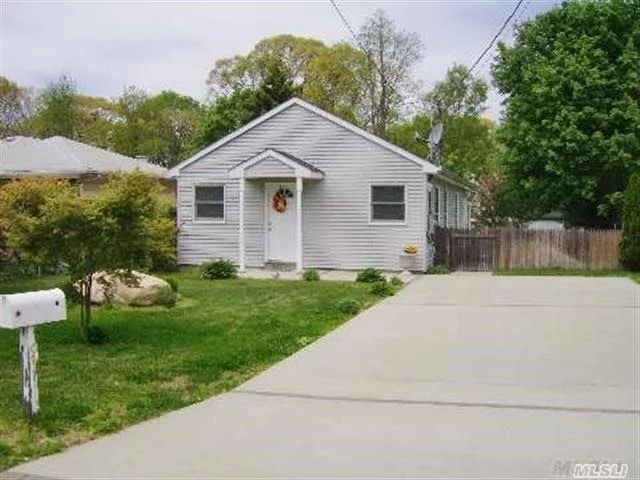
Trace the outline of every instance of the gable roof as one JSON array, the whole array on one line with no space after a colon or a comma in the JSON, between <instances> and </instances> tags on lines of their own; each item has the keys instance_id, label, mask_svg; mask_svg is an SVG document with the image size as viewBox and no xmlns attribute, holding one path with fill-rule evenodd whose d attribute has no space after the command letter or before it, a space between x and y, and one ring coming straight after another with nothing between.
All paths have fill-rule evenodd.
<instances>
[{"instance_id":1,"label":"gable roof","mask_svg":"<svg viewBox=\"0 0 640 480\"><path fill-rule=\"evenodd\" d=\"M249 158L229 170L229 176L232 178L238 178L248 169L264 160L271 158L289 167L295 171L297 175L300 175L304 178L311 178L320 179L324 177L324 172L316 167L308 163L289 153L275 149L269 148Z\"/></svg>"},{"instance_id":2,"label":"gable roof","mask_svg":"<svg viewBox=\"0 0 640 480\"><path fill-rule=\"evenodd\" d=\"M285 110L294 105L299 106L324 118L396 154L423 167L423 172L434 174L438 173L440 169L428 161L413 154L340 118L298 98L292 98L268 112L202 150L191 157L172 168L169 172L169 176L177 176L183 168L193 163L248 131L261 124Z\"/></svg>"},{"instance_id":3,"label":"gable roof","mask_svg":"<svg viewBox=\"0 0 640 480\"><path fill-rule=\"evenodd\" d=\"M163 177L167 177L167 169L150 163L143 160L135 159L59 136L42 139L18 136L0 140L0 177L12 177L28 175L53 175L70 178L76 178L88 175L104 174L119 171L131 171L138 169L143 172Z\"/></svg>"}]
</instances>

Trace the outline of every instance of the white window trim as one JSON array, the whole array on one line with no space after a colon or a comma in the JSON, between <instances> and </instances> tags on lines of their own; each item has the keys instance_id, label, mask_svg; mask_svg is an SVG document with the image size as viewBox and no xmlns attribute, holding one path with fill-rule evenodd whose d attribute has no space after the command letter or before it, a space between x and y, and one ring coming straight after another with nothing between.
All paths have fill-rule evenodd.
<instances>
[{"instance_id":1,"label":"white window trim","mask_svg":"<svg viewBox=\"0 0 640 480\"><path fill-rule=\"evenodd\" d=\"M199 183L193 184L192 199L192 217L194 223L203 224L226 224L227 216L227 185L224 183ZM223 187L223 219L205 218L198 218L196 214L197 213L196 202L196 191L197 187Z\"/></svg>"},{"instance_id":2,"label":"white window trim","mask_svg":"<svg viewBox=\"0 0 640 480\"><path fill-rule=\"evenodd\" d=\"M399 226L407 225L408 207L408 189L406 184L402 183L387 183L382 182L378 183L370 183L368 189L369 189L368 214L369 225ZM404 220L394 220L386 221L373 219L372 190L373 187L403 187L404 191Z\"/></svg>"}]
</instances>

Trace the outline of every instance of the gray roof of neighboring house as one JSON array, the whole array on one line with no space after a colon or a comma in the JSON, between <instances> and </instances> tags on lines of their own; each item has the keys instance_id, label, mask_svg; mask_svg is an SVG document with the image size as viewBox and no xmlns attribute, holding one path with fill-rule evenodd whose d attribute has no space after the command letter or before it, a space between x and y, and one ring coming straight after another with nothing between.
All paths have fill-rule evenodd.
<instances>
[{"instance_id":1,"label":"gray roof of neighboring house","mask_svg":"<svg viewBox=\"0 0 640 480\"><path fill-rule=\"evenodd\" d=\"M18 136L0 140L0 177L11 177L27 175L54 175L62 177L75 178L90 175L98 175L118 171L132 171L137 168L146 173L153 174L163 177L167 176L167 169L150 163L144 160L134 159L120 154L95 147L59 136L42 139Z\"/></svg>"}]
</instances>

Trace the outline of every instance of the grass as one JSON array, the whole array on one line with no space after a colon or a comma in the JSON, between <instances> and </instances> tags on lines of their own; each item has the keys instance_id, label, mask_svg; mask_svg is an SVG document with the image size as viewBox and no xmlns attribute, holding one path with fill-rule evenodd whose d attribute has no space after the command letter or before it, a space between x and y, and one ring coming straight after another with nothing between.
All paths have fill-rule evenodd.
<instances>
[{"instance_id":1,"label":"grass","mask_svg":"<svg viewBox=\"0 0 640 480\"><path fill-rule=\"evenodd\" d=\"M378 300L369 293L369 284L262 280L242 280L210 281L199 278L195 270L168 275L177 280L182 298L175 308L101 308L95 310L93 323L105 330L109 337L108 343L98 346L87 346L80 341L78 330L78 308L69 307L69 320L39 327L36 332L40 351L39 378L41 411L34 421L26 421L21 414L19 395L20 375L16 331L0 330L0 471L20 463L120 429L126 426L199 401L232 388L335 328L352 316L341 312L337 305L346 298L354 299L366 307ZM54 287L66 281L64 277L47 277L0 284L0 294Z\"/></svg>"},{"instance_id":2,"label":"grass","mask_svg":"<svg viewBox=\"0 0 640 480\"><path fill-rule=\"evenodd\" d=\"M501 270L497 270L493 272L494 275L505 276L572 276L595 277L628 277L640 283L640 273L636 273L622 270L590 270L574 269L552 268L544 268L542 269L523 269Z\"/></svg>"}]
</instances>

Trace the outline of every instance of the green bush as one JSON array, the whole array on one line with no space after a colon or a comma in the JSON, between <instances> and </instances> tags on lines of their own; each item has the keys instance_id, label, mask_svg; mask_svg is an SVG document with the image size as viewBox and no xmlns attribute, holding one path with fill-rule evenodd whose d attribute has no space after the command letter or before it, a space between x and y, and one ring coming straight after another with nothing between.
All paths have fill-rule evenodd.
<instances>
[{"instance_id":1,"label":"green bush","mask_svg":"<svg viewBox=\"0 0 640 480\"><path fill-rule=\"evenodd\" d=\"M105 344L108 340L108 336L105 330L98 326L89 326L87 333L87 339L89 344L96 345Z\"/></svg>"},{"instance_id":2,"label":"green bush","mask_svg":"<svg viewBox=\"0 0 640 480\"><path fill-rule=\"evenodd\" d=\"M80 294L73 286L73 282L69 281L60 286L64 294L67 304L72 305L81 303L82 298Z\"/></svg>"},{"instance_id":3,"label":"green bush","mask_svg":"<svg viewBox=\"0 0 640 480\"><path fill-rule=\"evenodd\" d=\"M393 289L390 283L385 280L384 280L373 283L371 288L370 293L376 296L383 297L394 295Z\"/></svg>"},{"instance_id":4,"label":"green bush","mask_svg":"<svg viewBox=\"0 0 640 480\"><path fill-rule=\"evenodd\" d=\"M433 265L428 268L426 272L427 274L440 275L449 274L450 272L449 268L447 266L443 265Z\"/></svg>"},{"instance_id":5,"label":"green bush","mask_svg":"<svg viewBox=\"0 0 640 480\"><path fill-rule=\"evenodd\" d=\"M173 292L178 293L179 289L178 281L174 278L164 278L164 279L169 285L173 291Z\"/></svg>"},{"instance_id":6,"label":"green bush","mask_svg":"<svg viewBox=\"0 0 640 480\"><path fill-rule=\"evenodd\" d=\"M397 276L393 276L390 280L391 285L395 287L400 287L404 285L404 281L398 277Z\"/></svg>"},{"instance_id":7,"label":"green bush","mask_svg":"<svg viewBox=\"0 0 640 480\"><path fill-rule=\"evenodd\" d=\"M625 268L634 271L640 271L640 172L637 172L630 177L625 191L623 211L623 234L620 246L620 263Z\"/></svg>"},{"instance_id":8,"label":"green bush","mask_svg":"<svg viewBox=\"0 0 640 480\"><path fill-rule=\"evenodd\" d=\"M347 298L340 301L337 305L338 310L342 313L345 314L355 315L361 310L362 306L358 300L354 299Z\"/></svg>"},{"instance_id":9,"label":"green bush","mask_svg":"<svg viewBox=\"0 0 640 480\"><path fill-rule=\"evenodd\" d=\"M379 282L385 280L383 273L379 270L374 268L367 268L357 274L356 282L369 283L374 283Z\"/></svg>"},{"instance_id":10,"label":"green bush","mask_svg":"<svg viewBox=\"0 0 640 480\"><path fill-rule=\"evenodd\" d=\"M165 307L170 308L174 307L176 305L178 296L176 292L170 287L162 287L158 292L157 302L156 303Z\"/></svg>"},{"instance_id":11,"label":"green bush","mask_svg":"<svg viewBox=\"0 0 640 480\"><path fill-rule=\"evenodd\" d=\"M237 268L231 260L223 259L217 259L219 260L210 261L203 264L201 268L203 278L211 280L222 279L233 279L237 277Z\"/></svg>"},{"instance_id":12,"label":"green bush","mask_svg":"<svg viewBox=\"0 0 640 480\"><path fill-rule=\"evenodd\" d=\"M306 270L305 270L302 276L303 280L308 281L318 281L320 280L320 276L316 269L308 269Z\"/></svg>"}]
</instances>

